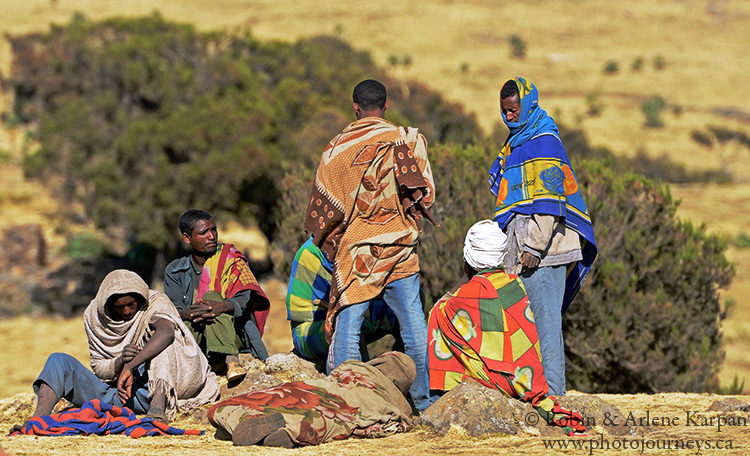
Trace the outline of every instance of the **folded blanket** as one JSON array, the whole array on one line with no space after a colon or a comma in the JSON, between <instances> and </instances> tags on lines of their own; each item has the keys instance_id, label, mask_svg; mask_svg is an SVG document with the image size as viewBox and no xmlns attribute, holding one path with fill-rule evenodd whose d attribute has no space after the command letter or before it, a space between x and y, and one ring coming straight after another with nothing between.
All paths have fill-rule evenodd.
<instances>
[{"instance_id":1,"label":"folded blanket","mask_svg":"<svg viewBox=\"0 0 750 456\"><path fill-rule=\"evenodd\" d=\"M95 435L124 434L134 438L146 436L171 435L202 435L205 431L178 429L151 418L137 418L134 412L125 407L120 408L94 398L94 400L85 402L81 408L70 410L53 415L34 417L27 421L21 430L9 435L65 436L97 434Z\"/></svg>"}]
</instances>

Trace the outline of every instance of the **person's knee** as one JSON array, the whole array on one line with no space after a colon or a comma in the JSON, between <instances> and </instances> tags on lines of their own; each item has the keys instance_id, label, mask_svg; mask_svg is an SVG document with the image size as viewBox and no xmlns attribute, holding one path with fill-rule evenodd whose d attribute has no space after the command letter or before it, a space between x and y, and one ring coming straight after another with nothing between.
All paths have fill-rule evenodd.
<instances>
[{"instance_id":1,"label":"person's knee","mask_svg":"<svg viewBox=\"0 0 750 456\"><path fill-rule=\"evenodd\" d=\"M74 357L68 354L56 352L51 354L48 358L46 363L49 365L60 366L67 366L76 361L78 361Z\"/></svg>"}]
</instances>

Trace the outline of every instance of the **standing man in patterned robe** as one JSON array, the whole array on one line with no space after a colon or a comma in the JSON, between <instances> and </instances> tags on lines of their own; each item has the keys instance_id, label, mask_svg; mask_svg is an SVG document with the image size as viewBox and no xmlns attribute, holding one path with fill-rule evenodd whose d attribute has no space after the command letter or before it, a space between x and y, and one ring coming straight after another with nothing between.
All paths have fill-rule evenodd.
<instances>
[{"instance_id":1,"label":"standing man in patterned robe","mask_svg":"<svg viewBox=\"0 0 750 456\"><path fill-rule=\"evenodd\" d=\"M328 373L345 360L360 360L359 341L363 318L373 300L383 298L398 320L406 354L416 362L417 376L409 392L418 412L429 406L426 354L427 330L419 290L419 264L417 249L423 217L433 220L428 210L434 200L434 183L427 155L427 141L415 128L399 127L385 120L383 115L389 106L384 85L374 80L364 80L353 90L353 108L357 119L331 140L322 155L306 215L305 228L313 237L313 241L334 265L325 329L330 345L327 367Z\"/></svg>"}]
</instances>

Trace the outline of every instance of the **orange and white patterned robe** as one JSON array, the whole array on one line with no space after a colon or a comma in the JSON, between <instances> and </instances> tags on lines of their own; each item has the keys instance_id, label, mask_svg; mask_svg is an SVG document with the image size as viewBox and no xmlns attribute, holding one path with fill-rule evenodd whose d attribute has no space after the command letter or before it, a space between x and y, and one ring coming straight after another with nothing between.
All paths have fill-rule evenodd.
<instances>
[{"instance_id":1,"label":"orange and white patterned robe","mask_svg":"<svg viewBox=\"0 0 750 456\"><path fill-rule=\"evenodd\" d=\"M419 263L416 249L421 231L421 216L431 217L428 211L434 200L434 183L427 155L427 141L415 128L398 127L380 117L367 117L351 123L338 135L332 139L322 154L305 220L305 229L314 236L314 241L334 264L330 304L326 320L326 336L332 336L336 313L344 306L367 301L379 295L387 283L419 273Z\"/></svg>"}]
</instances>

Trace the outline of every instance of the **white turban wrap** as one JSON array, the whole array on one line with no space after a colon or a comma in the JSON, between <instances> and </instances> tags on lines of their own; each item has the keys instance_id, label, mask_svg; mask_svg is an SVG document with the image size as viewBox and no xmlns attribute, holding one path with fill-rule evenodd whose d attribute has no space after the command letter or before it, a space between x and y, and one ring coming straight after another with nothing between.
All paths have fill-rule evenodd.
<instances>
[{"instance_id":1,"label":"white turban wrap","mask_svg":"<svg viewBox=\"0 0 750 456\"><path fill-rule=\"evenodd\" d=\"M474 224L468 231L465 240L463 252L465 261L475 270L498 267L502 264L507 244L507 236L500 228L496 222L491 220L483 220Z\"/></svg>"}]
</instances>

